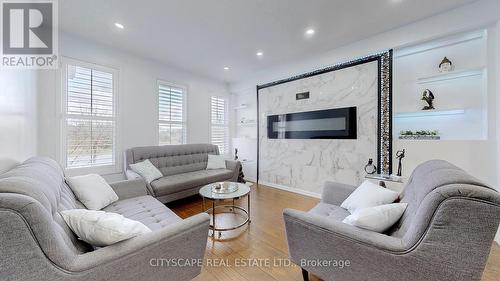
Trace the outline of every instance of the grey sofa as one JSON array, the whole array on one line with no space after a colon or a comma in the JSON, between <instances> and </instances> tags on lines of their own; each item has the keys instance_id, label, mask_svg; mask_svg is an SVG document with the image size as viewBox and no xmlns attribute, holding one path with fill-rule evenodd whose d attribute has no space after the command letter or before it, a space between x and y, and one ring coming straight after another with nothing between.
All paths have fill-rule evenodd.
<instances>
[{"instance_id":1,"label":"grey sofa","mask_svg":"<svg viewBox=\"0 0 500 281\"><path fill-rule=\"evenodd\" d=\"M370 280L388 281L393 280L432 281L430 280L480 281L500 219L500 197L498 193L467 174L462 170L445 161L434 160L422 164L416 168L410 178L400 201L408 203L408 207L399 222L386 233L382 234L361 229L341 222L349 213L339 206L355 188L344 184L325 183L321 203L308 212L303 212L287 209L284 214L289 251L292 261L303 268L304 280L308 270L325 280L349 281ZM338 265L324 266L313 263L317 261L349 261L349 266L343 267Z\"/></svg>"},{"instance_id":2,"label":"grey sofa","mask_svg":"<svg viewBox=\"0 0 500 281\"><path fill-rule=\"evenodd\" d=\"M211 183L221 181L237 181L241 164L237 161L226 160L226 169L206 170L207 164L208 154L219 155L219 151L217 145L207 144L187 144L185 145L171 145L159 146L137 147L126 150L125 155L124 167L125 173L128 179L136 179L142 177L130 169L129 165L149 159L162 173L163 177L147 184L149 193L165 204L166 203L193 195L197 194L202 186Z\"/></svg>"},{"instance_id":3,"label":"grey sofa","mask_svg":"<svg viewBox=\"0 0 500 281\"><path fill-rule=\"evenodd\" d=\"M181 262L188 259L203 259L206 246L209 223L209 217L204 213L182 220L160 202L147 194L146 186L142 180L124 181L111 184L120 199L103 210L119 213L131 219L138 220L151 228L153 232L105 247L95 249L77 238L64 222L58 211L84 207L75 197L69 187L65 184L63 171L54 160L43 158L32 158L0 176L0 280L152 280L189 280L199 274L201 269L198 265L181 267L167 266L165 261L175 259Z\"/></svg>"}]
</instances>

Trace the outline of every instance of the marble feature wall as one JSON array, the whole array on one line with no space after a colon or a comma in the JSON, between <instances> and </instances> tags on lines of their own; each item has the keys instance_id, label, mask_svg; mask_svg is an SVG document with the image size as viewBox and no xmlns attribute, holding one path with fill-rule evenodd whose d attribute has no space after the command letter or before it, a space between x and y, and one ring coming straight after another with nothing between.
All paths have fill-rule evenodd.
<instances>
[{"instance_id":1,"label":"marble feature wall","mask_svg":"<svg viewBox=\"0 0 500 281\"><path fill-rule=\"evenodd\" d=\"M263 184L275 185L297 189L309 193L320 193L324 181L328 180L351 184L359 184L364 179L364 166L369 158L377 159L378 64L377 60L367 63L338 70L273 86L259 90L259 180ZM347 107L357 106L357 131L358 138L354 140L330 139L267 139L267 116L271 115ZM310 91L310 99L297 101L294 94Z\"/></svg>"}]
</instances>

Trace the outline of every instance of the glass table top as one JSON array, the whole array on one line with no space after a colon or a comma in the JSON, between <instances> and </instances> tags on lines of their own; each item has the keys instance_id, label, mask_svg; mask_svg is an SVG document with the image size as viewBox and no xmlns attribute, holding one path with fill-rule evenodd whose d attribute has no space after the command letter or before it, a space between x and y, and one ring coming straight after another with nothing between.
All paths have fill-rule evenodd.
<instances>
[{"instance_id":1,"label":"glass table top","mask_svg":"<svg viewBox=\"0 0 500 281\"><path fill-rule=\"evenodd\" d=\"M250 187L245 184L233 182L224 182L225 185L236 185L239 187L236 191L228 193L216 193L212 191L212 187L219 183L214 183L203 186L199 191L200 195L206 198L213 199L231 199L239 197L246 195L250 192Z\"/></svg>"}]
</instances>

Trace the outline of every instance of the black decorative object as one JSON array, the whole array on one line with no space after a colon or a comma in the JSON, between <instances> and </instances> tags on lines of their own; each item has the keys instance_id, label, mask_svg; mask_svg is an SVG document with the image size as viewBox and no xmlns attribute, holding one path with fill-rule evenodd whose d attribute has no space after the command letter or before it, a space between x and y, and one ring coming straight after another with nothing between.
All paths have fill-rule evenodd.
<instances>
[{"instance_id":1,"label":"black decorative object","mask_svg":"<svg viewBox=\"0 0 500 281\"><path fill-rule=\"evenodd\" d=\"M296 96L296 100L298 100L309 99L310 95L310 93L308 92L303 92L301 93L297 93Z\"/></svg>"},{"instance_id":2,"label":"black decorative object","mask_svg":"<svg viewBox=\"0 0 500 281\"><path fill-rule=\"evenodd\" d=\"M357 139L357 128L356 107L343 108L304 112L275 115L271 115L267 117L268 135L269 139Z\"/></svg>"},{"instance_id":3,"label":"black decorative object","mask_svg":"<svg viewBox=\"0 0 500 281\"><path fill-rule=\"evenodd\" d=\"M237 181L237 182L242 183L246 183L246 181L244 179L244 175L242 167L242 165L240 165L238 178Z\"/></svg>"},{"instance_id":4,"label":"black decorative object","mask_svg":"<svg viewBox=\"0 0 500 281\"><path fill-rule=\"evenodd\" d=\"M238 160L239 156L238 155L238 148L235 148L234 159L234 160Z\"/></svg>"},{"instance_id":5,"label":"black decorative object","mask_svg":"<svg viewBox=\"0 0 500 281\"><path fill-rule=\"evenodd\" d=\"M402 160L405 156L405 149L404 149L396 152L396 157L398 160L398 167L397 176L402 176Z\"/></svg>"},{"instance_id":6,"label":"black decorative object","mask_svg":"<svg viewBox=\"0 0 500 281\"><path fill-rule=\"evenodd\" d=\"M428 89L426 89L423 93L421 100L425 101L428 104L421 109L423 110L431 110L435 109L433 105L433 101L435 98L432 92Z\"/></svg>"},{"instance_id":7,"label":"black decorative object","mask_svg":"<svg viewBox=\"0 0 500 281\"><path fill-rule=\"evenodd\" d=\"M373 159L371 158L367 161L369 162L365 165L364 169L367 174L375 174L377 170L377 168L373 163Z\"/></svg>"},{"instance_id":8,"label":"black decorative object","mask_svg":"<svg viewBox=\"0 0 500 281\"><path fill-rule=\"evenodd\" d=\"M445 56L439 65L439 71L442 72L448 72L452 71L454 67L452 62L446 57Z\"/></svg>"}]
</instances>

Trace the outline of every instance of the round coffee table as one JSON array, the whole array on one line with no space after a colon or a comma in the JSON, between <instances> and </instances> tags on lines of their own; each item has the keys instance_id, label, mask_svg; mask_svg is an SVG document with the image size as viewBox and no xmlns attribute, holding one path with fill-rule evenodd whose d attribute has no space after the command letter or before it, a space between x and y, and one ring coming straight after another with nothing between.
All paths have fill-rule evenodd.
<instances>
[{"instance_id":1,"label":"round coffee table","mask_svg":"<svg viewBox=\"0 0 500 281\"><path fill-rule=\"evenodd\" d=\"M209 215L211 211L212 218L210 228L212 231L212 237L215 238L215 232L219 232L218 238L222 237L220 232L234 230L239 228L251 222L250 217L250 187L245 184L233 182L225 182L221 184L227 185L235 185L238 187L235 191L228 193L217 193L212 191L212 187L217 183L209 184L202 187L199 192L203 199L203 211L209 213ZM244 221L234 226L223 228L218 228L216 225L216 220L217 214L228 213L226 210L228 210L236 215L238 215L234 212L235 208L243 212ZM235 201L243 197L247 197L247 209L239 206L235 205ZM232 200L232 204L228 205L221 205L217 206L216 203L218 201L224 201L227 200ZM205 199L208 199L212 201L212 207L206 210L205 207ZM215 210L222 209L222 211L218 212Z\"/></svg>"}]
</instances>

